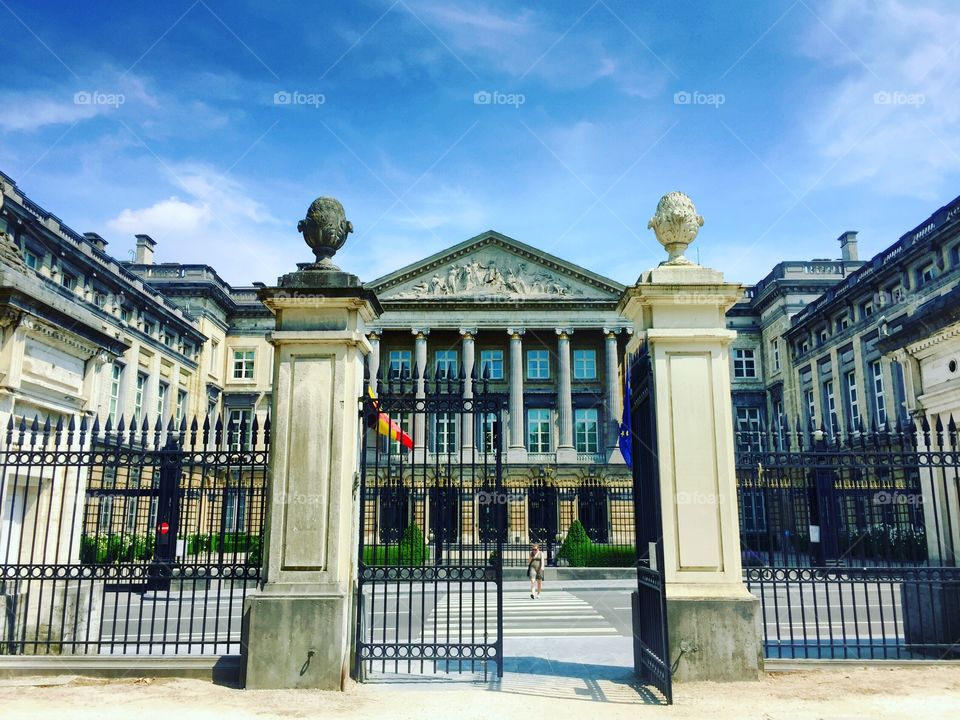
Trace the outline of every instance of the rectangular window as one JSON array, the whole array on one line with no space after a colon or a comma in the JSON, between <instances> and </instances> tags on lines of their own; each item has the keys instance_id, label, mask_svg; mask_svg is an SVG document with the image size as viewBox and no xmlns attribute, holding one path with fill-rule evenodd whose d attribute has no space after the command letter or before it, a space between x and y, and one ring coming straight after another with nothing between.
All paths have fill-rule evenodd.
<instances>
[{"instance_id":1,"label":"rectangular window","mask_svg":"<svg viewBox=\"0 0 960 720\"><path fill-rule=\"evenodd\" d=\"M412 354L410 350L391 350L388 356L389 360L388 367L389 377L395 380L403 378L410 379L412 370Z\"/></svg>"},{"instance_id":2,"label":"rectangular window","mask_svg":"<svg viewBox=\"0 0 960 720\"><path fill-rule=\"evenodd\" d=\"M215 340L212 340L210 346L209 365L208 372L213 375L218 375L219 353L219 342Z\"/></svg>"},{"instance_id":3,"label":"rectangular window","mask_svg":"<svg viewBox=\"0 0 960 720\"><path fill-rule=\"evenodd\" d=\"M822 328L819 332L818 336L819 338L819 344L821 345L825 344L828 340L829 336L828 330L826 328Z\"/></svg>"},{"instance_id":4,"label":"rectangular window","mask_svg":"<svg viewBox=\"0 0 960 720\"><path fill-rule=\"evenodd\" d=\"M920 268L917 272L917 285L921 286L933 280L935 276L935 268L932 263Z\"/></svg>"},{"instance_id":5,"label":"rectangular window","mask_svg":"<svg viewBox=\"0 0 960 720\"><path fill-rule=\"evenodd\" d=\"M183 421L187 410L188 392L184 390L178 390L177 397L176 415L175 420L177 427L179 428Z\"/></svg>"},{"instance_id":6,"label":"rectangular window","mask_svg":"<svg viewBox=\"0 0 960 720\"><path fill-rule=\"evenodd\" d=\"M861 318L866 318L872 316L874 312L874 304L872 300L863 302L861 305L860 310Z\"/></svg>"},{"instance_id":7,"label":"rectangular window","mask_svg":"<svg viewBox=\"0 0 960 720\"><path fill-rule=\"evenodd\" d=\"M743 531L746 533L765 533L767 529L766 525L765 502L763 491L748 489L744 489L741 494L740 498L743 517Z\"/></svg>"},{"instance_id":8,"label":"rectangular window","mask_svg":"<svg viewBox=\"0 0 960 720\"><path fill-rule=\"evenodd\" d=\"M550 451L550 437L551 433L550 422L550 409L527 409L528 452L543 453Z\"/></svg>"},{"instance_id":9,"label":"rectangular window","mask_svg":"<svg viewBox=\"0 0 960 720\"><path fill-rule=\"evenodd\" d=\"M878 427L886 426L887 416L885 404L885 392L881 361L878 360L871 363L871 370L875 412L875 417Z\"/></svg>"},{"instance_id":10,"label":"rectangular window","mask_svg":"<svg viewBox=\"0 0 960 720\"><path fill-rule=\"evenodd\" d=\"M129 321L130 315L130 311L126 308L121 308L120 315L121 321L125 323Z\"/></svg>"},{"instance_id":11,"label":"rectangular window","mask_svg":"<svg viewBox=\"0 0 960 720\"><path fill-rule=\"evenodd\" d=\"M760 412L760 408L744 407L737 407L736 411L737 423L737 445L739 450L746 451L758 451L762 449L762 438Z\"/></svg>"},{"instance_id":12,"label":"rectangular window","mask_svg":"<svg viewBox=\"0 0 960 720\"><path fill-rule=\"evenodd\" d=\"M161 382L158 386L156 409L157 416L162 419L164 418L166 409L166 403L168 387L166 383Z\"/></svg>"},{"instance_id":13,"label":"rectangular window","mask_svg":"<svg viewBox=\"0 0 960 720\"><path fill-rule=\"evenodd\" d=\"M125 520L124 526L126 535L135 535L138 528L137 524L138 514L138 502L139 498L135 497L126 497Z\"/></svg>"},{"instance_id":14,"label":"rectangular window","mask_svg":"<svg viewBox=\"0 0 960 720\"><path fill-rule=\"evenodd\" d=\"M833 432L837 432L838 428L838 420L836 412L836 401L834 391L834 385L832 380L828 380L823 383L823 389L825 412L825 420L830 421L829 429Z\"/></svg>"},{"instance_id":15,"label":"rectangular window","mask_svg":"<svg viewBox=\"0 0 960 720\"><path fill-rule=\"evenodd\" d=\"M169 347L174 347L176 339L173 333L165 332L163 336L163 343Z\"/></svg>"},{"instance_id":16,"label":"rectangular window","mask_svg":"<svg viewBox=\"0 0 960 720\"><path fill-rule=\"evenodd\" d=\"M480 378L488 377L491 380L502 380L504 377L504 354L502 350L481 350L481 357ZM490 375L485 375L488 371Z\"/></svg>"},{"instance_id":17,"label":"rectangular window","mask_svg":"<svg viewBox=\"0 0 960 720\"><path fill-rule=\"evenodd\" d=\"M596 351L591 349L581 349L579 350L574 350L573 357L573 378L580 380L589 380L596 379L597 375L596 360Z\"/></svg>"},{"instance_id":18,"label":"rectangular window","mask_svg":"<svg viewBox=\"0 0 960 720\"><path fill-rule=\"evenodd\" d=\"M31 269L37 270L39 266L39 259L37 255L33 253L28 250L24 250L23 255L26 266Z\"/></svg>"},{"instance_id":19,"label":"rectangular window","mask_svg":"<svg viewBox=\"0 0 960 720\"><path fill-rule=\"evenodd\" d=\"M544 380L549 379L550 375L549 362L549 352L546 350L527 350L527 378L534 380Z\"/></svg>"},{"instance_id":20,"label":"rectangular window","mask_svg":"<svg viewBox=\"0 0 960 720\"><path fill-rule=\"evenodd\" d=\"M234 409L230 411L228 422L228 429L229 449L232 451L243 451L250 447L252 435L252 417L253 413L252 409L247 408L245 409Z\"/></svg>"},{"instance_id":21,"label":"rectangular window","mask_svg":"<svg viewBox=\"0 0 960 720\"><path fill-rule=\"evenodd\" d=\"M435 352L435 369L436 377L447 379L457 377L458 367L458 358L456 350L439 350Z\"/></svg>"},{"instance_id":22,"label":"rectangular window","mask_svg":"<svg viewBox=\"0 0 960 720\"><path fill-rule=\"evenodd\" d=\"M63 272L61 276L61 284L66 288L71 291L76 289L77 285L77 277L67 272Z\"/></svg>"},{"instance_id":23,"label":"rectangular window","mask_svg":"<svg viewBox=\"0 0 960 720\"><path fill-rule=\"evenodd\" d=\"M773 369L776 373L781 370L781 366L780 351L778 339L774 339L770 341L771 349L771 356L773 365Z\"/></svg>"},{"instance_id":24,"label":"rectangular window","mask_svg":"<svg viewBox=\"0 0 960 720\"><path fill-rule=\"evenodd\" d=\"M458 417L456 413L447 412L434 414L434 431L433 435L434 445L434 452L439 453L452 453L457 451L457 421Z\"/></svg>"},{"instance_id":25,"label":"rectangular window","mask_svg":"<svg viewBox=\"0 0 960 720\"><path fill-rule=\"evenodd\" d=\"M245 527L245 515L246 493L240 489L234 488L228 488L224 502L224 525L226 533L238 533L243 531Z\"/></svg>"},{"instance_id":26,"label":"rectangular window","mask_svg":"<svg viewBox=\"0 0 960 720\"><path fill-rule=\"evenodd\" d=\"M154 336L155 329L155 325L151 322L145 321L143 327L143 332L150 337Z\"/></svg>"},{"instance_id":27,"label":"rectangular window","mask_svg":"<svg viewBox=\"0 0 960 720\"><path fill-rule=\"evenodd\" d=\"M136 383L136 388L134 408L134 422L138 424L140 423L143 407L144 392L147 378L144 374L138 372Z\"/></svg>"},{"instance_id":28,"label":"rectangular window","mask_svg":"<svg viewBox=\"0 0 960 720\"><path fill-rule=\"evenodd\" d=\"M493 413L485 413L478 424L478 451L482 453L490 453L495 451L495 429L496 415Z\"/></svg>"},{"instance_id":29,"label":"rectangular window","mask_svg":"<svg viewBox=\"0 0 960 720\"><path fill-rule=\"evenodd\" d=\"M117 415L120 404L120 397L121 383L123 371L123 366L115 363L112 367L110 394L109 412L111 421L115 425L117 421Z\"/></svg>"},{"instance_id":30,"label":"rectangular window","mask_svg":"<svg viewBox=\"0 0 960 720\"><path fill-rule=\"evenodd\" d=\"M389 414L391 420L397 423L403 432L412 437L412 414L409 412L393 412ZM380 435L381 449L392 454L398 454L406 452L407 450L400 440L391 440L388 436Z\"/></svg>"},{"instance_id":31,"label":"rectangular window","mask_svg":"<svg viewBox=\"0 0 960 720\"><path fill-rule=\"evenodd\" d=\"M859 400L857 392L855 372L850 372L846 374L847 406L851 428L858 429L860 419Z\"/></svg>"},{"instance_id":32,"label":"rectangular window","mask_svg":"<svg viewBox=\"0 0 960 720\"><path fill-rule=\"evenodd\" d=\"M784 412L784 405L782 400L779 400L774 403L774 413L775 431L779 450L784 450L785 419Z\"/></svg>"},{"instance_id":33,"label":"rectangular window","mask_svg":"<svg viewBox=\"0 0 960 720\"><path fill-rule=\"evenodd\" d=\"M754 349L738 348L733 351L734 363L734 378L756 378L756 368L755 353Z\"/></svg>"},{"instance_id":34,"label":"rectangular window","mask_svg":"<svg viewBox=\"0 0 960 720\"><path fill-rule=\"evenodd\" d=\"M585 453L597 453L599 441L598 409L592 408L587 409L576 409L574 413L575 446L578 452Z\"/></svg>"},{"instance_id":35,"label":"rectangular window","mask_svg":"<svg viewBox=\"0 0 960 720\"><path fill-rule=\"evenodd\" d=\"M815 398L813 389L808 389L804 391L804 398L807 410L807 419L812 424L816 424L816 415Z\"/></svg>"},{"instance_id":36,"label":"rectangular window","mask_svg":"<svg viewBox=\"0 0 960 720\"><path fill-rule=\"evenodd\" d=\"M845 314L838 318L836 324L837 332L841 332L849 327L849 317Z\"/></svg>"},{"instance_id":37,"label":"rectangular window","mask_svg":"<svg viewBox=\"0 0 960 720\"><path fill-rule=\"evenodd\" d=\"M255 351L251 350L234 350L233 355L233 378L238 379L249 380L254 378L254 365Z\"/></svg>"}]
</instances>

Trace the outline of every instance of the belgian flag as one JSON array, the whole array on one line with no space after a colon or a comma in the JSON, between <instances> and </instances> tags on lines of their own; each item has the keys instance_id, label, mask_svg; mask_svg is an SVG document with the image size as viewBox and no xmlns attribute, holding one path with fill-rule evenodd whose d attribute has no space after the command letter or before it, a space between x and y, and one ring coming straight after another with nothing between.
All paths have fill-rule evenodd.
<instances>
[{"instance_id":1,"label":"belgian flag","mask_svg":"<svg viewBox=\"0 0 960 720\"><path fill-rule=\"evenodd\" d=\"M401 443L405 447L409 449L413 449L414 443L410 435L403 431L399 425L394 421L384 412L380 411L380 407L374 391L372 387L368 386L368 392L371 399L370 405L372 409L367 418L368 427L372 428L376 428L379 434L389 437L391 441L396 441Z\"/></svg>"}]
</instances>

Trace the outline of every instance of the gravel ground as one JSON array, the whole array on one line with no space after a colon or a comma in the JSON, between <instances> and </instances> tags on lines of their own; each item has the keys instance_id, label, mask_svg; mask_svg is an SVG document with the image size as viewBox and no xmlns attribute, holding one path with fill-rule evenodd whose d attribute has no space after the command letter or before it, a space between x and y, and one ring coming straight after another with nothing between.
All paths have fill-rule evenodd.
<instances>
[{"instance_id":1,"label":"gravel ground","mask_svg":"<svg viewBox=\"0 0 960 720\"><path fill-rule=\"evenodd\" d=\"M674 707L645 705L643 694L625 682L509 674L497 690L484 685L450 682L436 683L351 685L346 693L310 691L245 691L197 680L159 679L100 680L81 678L0 680L0 716L6 720L103 720L158 717L191 720L202 718L314 718L414 719L439 718L569 720L588 718L679 718L790 720L797 718L872 718L956 718L960 712L960 667L936 666L917 668L857 668L770 674L757 683L688 683L676 686Z\"/></svg>"}]
</instances>

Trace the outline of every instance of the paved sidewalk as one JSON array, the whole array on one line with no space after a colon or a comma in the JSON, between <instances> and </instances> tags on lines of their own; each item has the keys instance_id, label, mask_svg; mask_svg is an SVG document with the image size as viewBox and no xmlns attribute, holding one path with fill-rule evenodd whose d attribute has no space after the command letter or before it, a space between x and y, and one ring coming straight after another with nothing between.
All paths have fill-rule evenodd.
<instances>
[{"instance_id":1,"label":"paved sidewalk","mask_svg":"<svg viewBox=\"0 0 960 720\"><path fill-rule=\"evenodd\" d=\"M674 707L646 705L649 699L625 677L605 677L601 669L577 664L567 667L557 664L552 675L510 674L498 685L452 682L351 685L346 693L306 691L243 691L194 680L143 680L106 681L60 678L38 686L27 680L0 680L0 716L7 720L111 720L158 717L191 720L203 718L258 719L315 718L483 720L544 717L549 720L685 718L781 720L867 718L871 720L955 718L960 712L960 667L942 666L906 669L856 668L769 675L757 683L690 683L676 686Z\"/></svg>"}]
</instances>

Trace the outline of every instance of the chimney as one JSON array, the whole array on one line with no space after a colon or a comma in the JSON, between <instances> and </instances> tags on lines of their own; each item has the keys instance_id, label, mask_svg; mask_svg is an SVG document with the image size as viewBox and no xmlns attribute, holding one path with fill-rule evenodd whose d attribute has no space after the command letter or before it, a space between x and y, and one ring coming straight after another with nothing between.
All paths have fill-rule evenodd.
<instances>
[{"instance_id":1,"label":"chimney","mask_svg":"<svg viewBox=\"0 0 960 720\"><path fill-rule=\"evenodd\" d=\"M135 263L147 265L153 264L154 249L157 243L151 237L145 234L136 234L136 246Z\"/></svg>"},{"instance_id":2,"label":"chimney","mask_svg":"<svg viewBox=\"0 0 960 720\"><path fill-rule=\"evenodd\" d=\"M845 231L838 239L841 246L842 256L842 260L847 261L858 261L857 231Z\"/></svg>"},{"instance_id":3,"label":"chimney","mask_svg":"<svg viewBox=\"0 0 960 720\"><path fill-rule=\"evenodd\" d=\"M89 243L95 248L104 253L107 242L102 236L94 232L87 232L83 235Z\"/></svg>"}]
</instances>

